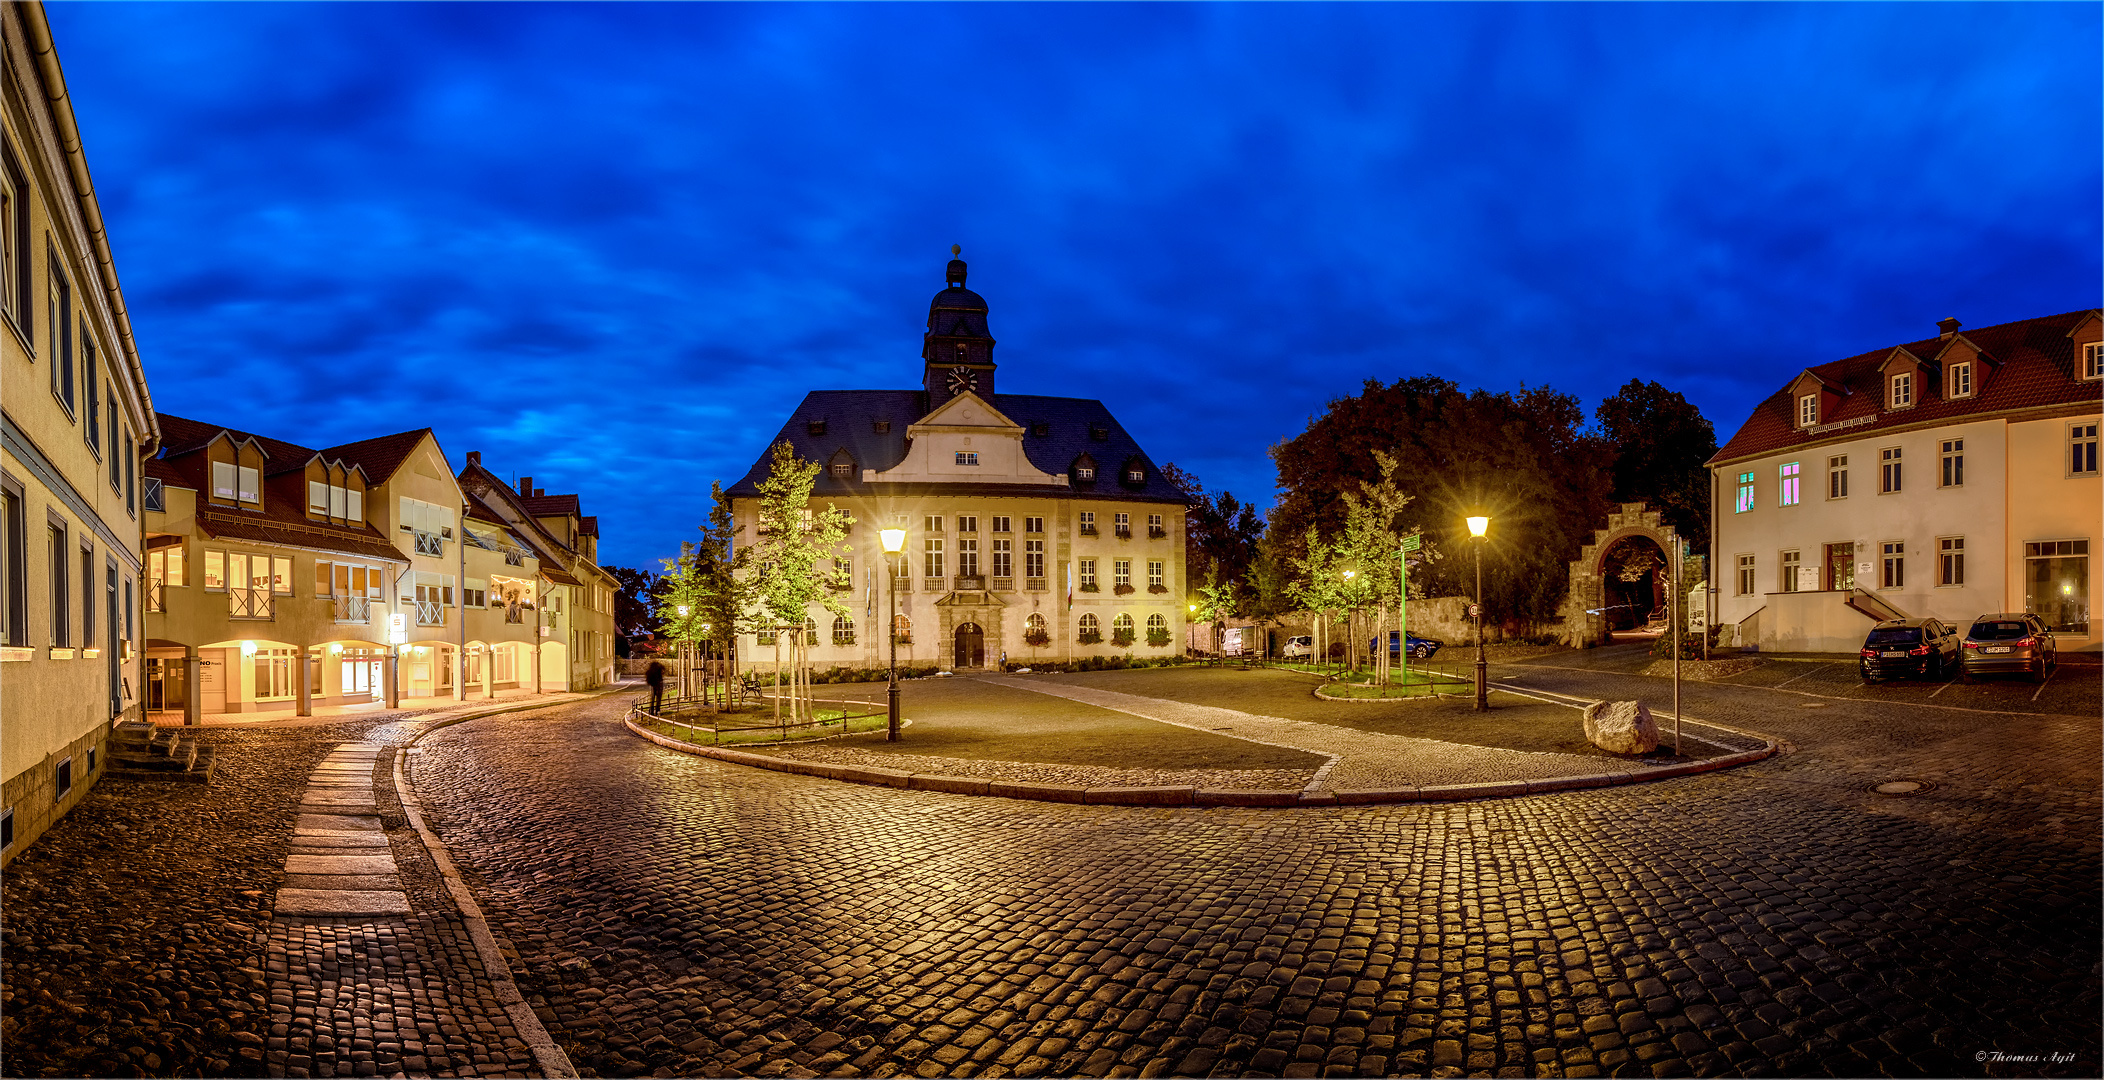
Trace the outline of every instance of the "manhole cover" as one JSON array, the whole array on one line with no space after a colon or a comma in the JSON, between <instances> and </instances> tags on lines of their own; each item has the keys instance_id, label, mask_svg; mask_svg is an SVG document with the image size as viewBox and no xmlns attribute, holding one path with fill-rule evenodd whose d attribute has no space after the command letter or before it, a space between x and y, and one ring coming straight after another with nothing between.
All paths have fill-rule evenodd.
<instances>
[{"instance_id":1,"label":"manhole cover","mask_svg":"<svg viewBox=\"0 0 2104 1080\"><path fill-rule=\"evenodd\" d=\"M1872 789L1875 793L1887 796L1908 796L1920 794L1930 786L1927 782L1908 779L1901 779L1878 784Z\"/></svg>"},{"instance_id":2,"label":"manhole cover","mask_svg":"<svg viewBox=\"0 0 2104 1080\"><path fill-rule=\"evenodd\" d=\"M1829 707L1829 704L1824 702L1804 702L1799 705L1803 708L1824 708Z\"/></svg>"}]
</instances>

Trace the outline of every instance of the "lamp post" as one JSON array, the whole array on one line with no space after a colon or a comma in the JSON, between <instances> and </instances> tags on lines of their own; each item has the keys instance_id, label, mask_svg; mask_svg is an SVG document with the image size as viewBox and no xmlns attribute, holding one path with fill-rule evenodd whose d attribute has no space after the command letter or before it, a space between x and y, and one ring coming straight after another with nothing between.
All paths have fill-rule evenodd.
<instances>
[{"instance_id":1,"label":"lamp post","mask_svg":"<svg viewBox=\"0 0 2104 1080\"><path fill-rule=\"evenodd\" d=\"M1487 672L1482 625L1482 606L1481 543L1485 537L1490 519L1486 516L1474 516L1466 519L1471 536L1474 541L1476 578L1475 603L1476 634L1477 640L1475 687L1476 691L1475 711L1487 711Z\"/></svg>"},{"instance_id":2,"label":"lamp post","mask_svg":"<svg viewBox=\"0 0 2104 1080\"><path fill-rule=\"evenodd\" d=\"M887 741L899 741L899 693L896 662L897 631L896 620L896 558L903 550L906 533L902 528L880 530L882 547L887 556L887 568L890 579L887 584L888 604L890 610L888 631L889 645L889 669Z\"/></svg>"}]
</instances>

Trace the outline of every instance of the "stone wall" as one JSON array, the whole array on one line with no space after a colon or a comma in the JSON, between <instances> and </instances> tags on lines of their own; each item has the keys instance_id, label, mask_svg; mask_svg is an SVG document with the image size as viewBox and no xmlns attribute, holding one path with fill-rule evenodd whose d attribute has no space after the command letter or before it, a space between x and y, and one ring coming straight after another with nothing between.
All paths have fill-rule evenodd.
<instances>
[{"instance_id":1,"label":"stone wall","mask_svg":"<svg viewBox=\"0 0 2104 1080\"><path fill-rule=\"evenodd\" d=\"M81 801L106 769L109 724L102 724L5 782L0 799L12 814L13 840L0 853L0 867L4 867ZM56 779L59 763L72 760L72 785L63 797L56 796ZM91 751L95 760L93 769L88 768Z\"/></svg>"}]
</instances>

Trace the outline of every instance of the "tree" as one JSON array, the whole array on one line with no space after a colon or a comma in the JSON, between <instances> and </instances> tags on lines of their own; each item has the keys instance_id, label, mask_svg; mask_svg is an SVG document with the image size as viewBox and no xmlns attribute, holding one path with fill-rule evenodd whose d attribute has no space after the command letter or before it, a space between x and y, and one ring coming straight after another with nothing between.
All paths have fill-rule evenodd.
<instances>
[{"instance_id":1,"label":"tree","mask_svg":"<svg viewBox=\"0 0 2104 1080\"><path fill-rule=\"evenodd\" d=\"M1632 380L1597 406L1595 415L1602 437L1613 450L1612 496L1616 502L1644 502L1698 552L1707 553L1712 510L1710 478L1706 463L1718 450L1713 424L1679 393L1652 382Z\"/></svg>"},{"instance_id":2,"label":"tree","mask_svg":"<svg viewBox=\"0 0 2104 1080\"><path fill-rule=\"evenodd\" d=\"M846 616L849 610L833 593L850 585L844 537L853 517L829 503L822 512L811 508L811 492L820 464L798 458L791 443L783 439L772 448L769 474L756 484L761 496L758 518L760 537L752 549L756 598L765 617L771 618L791 647L790 721L810 718L808 654L812 607L816 606L836 617ZM829 557L831 566L821 571L817 562Z\"/></svg>"},{"instance_id":3,"label":"tree","mask_svg":"<svg viewBox=\"0 0 2104 1080\"><path fill-rule=\"evenodd\" d=\"M1246 587L1245 580L1257 556L1257 547L1265 532L1265 524L1253 505L1242 503L1227 491L1207 497L1200 479L1169 462L1163 469L1163 475L1187 493L1185 524L1186 553L1185 574L1187 594L1194 599L1200 590L1191 583L1217 581L1236 592L1238 603L1246 598L1239 595Z\"/></svg>"},{"instance_id":4,"label":"tree","mask_svg":"<svg viewBox=\"0 0 2104 1080\"><path fill-rule=\"evenodd\" d=\"M726 686L724 701L728 703L728 681L735 676L735 643L739 634L755 628L759 620L751 609L754 584L741 572L750 561L750 552L733 550L735 527L728 498L719 482L712 486L712 509L699 544L683 543L680 558L663 560L665 573L657 578L657 600L653 613L669 640L714 646L710 651L720 654ZM709 683L704 677L703 699L709 696Z\"/></svg>"},{"instance_id":5,"label":"tree","mask_svg":"<svg viewBox=\"0 0 2104 1080\"><path fill-rule=\"evenodd\" d=\"M657 620L653 610L662 581L660 576L649 571L623 567L610 566L603 568L618 581L621 587L615 596L614 613L617 631L624 639L638 638L658 633Z\"/></svg>"}]
</instances>

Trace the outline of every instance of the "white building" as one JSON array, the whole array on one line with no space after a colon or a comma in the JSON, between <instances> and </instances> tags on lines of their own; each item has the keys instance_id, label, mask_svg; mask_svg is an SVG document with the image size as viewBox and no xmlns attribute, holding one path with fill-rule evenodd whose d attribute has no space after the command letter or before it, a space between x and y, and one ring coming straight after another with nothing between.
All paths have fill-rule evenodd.
<instances>
[{"instance_id":1,"label":"white building","mask_svg":"<svg viewBox=\"0 0 2104 1080\"><path fill-rule=\"evenodd\" d=\"M2097 650L2104 635L2089 616L2099 599L2089 563L2104 513L2098 469L2100 392L2104 392L2104 320L2092 309L1961 332L1958 320L1945 319L1937 336L1807 368L1760 405L1712 460L1718 622L1737 628L1738 641L1772 651L1854 651L1876 618L1932 617L1962 626L1980 614L2026 610L2044 615L2062 650Z\"/></svg>"}]
</instances>

